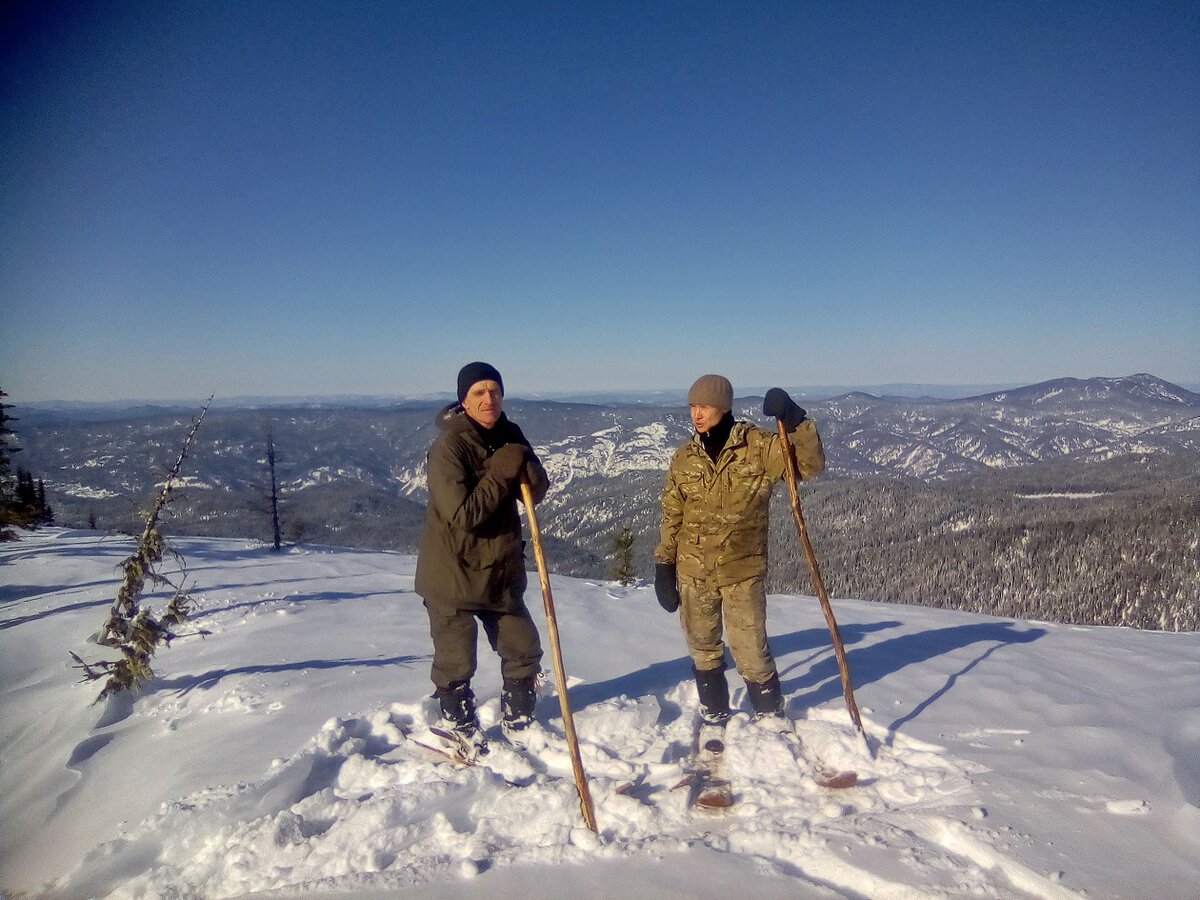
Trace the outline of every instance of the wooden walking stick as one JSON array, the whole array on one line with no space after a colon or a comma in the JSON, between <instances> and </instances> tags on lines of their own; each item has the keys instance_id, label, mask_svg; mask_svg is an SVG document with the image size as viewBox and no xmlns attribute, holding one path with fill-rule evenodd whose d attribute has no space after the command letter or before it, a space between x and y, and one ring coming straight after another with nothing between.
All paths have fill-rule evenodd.
<instances>
[{"instance_id":1,"label":"wooden walking stick","mask_svg":"<svg viewBox=\"0 0 1200 900\"><path fill-rule=\"evenodd\" d=\"M533 547L543 596L547 627L550 639L555 680L564 722L564 726L582 813L586 825L592 831L598 833L592 800L582 764L569 701L551 588L541 541L540 531L534 510L534 501L530 485L522 479L520 489L530 528Z\"/></svg>"},{"instance_id":2,"label":"wooden walking stick","mask_svg":"<svg viewBox=\"0 0 1200 900\"><path fill-rule=\"evenodd\" d=\"M785 467L791 502L793 517L808 564L813 584L819 600L830 632L840 674L847 709L856 728L865 740L865 733L854 696L846 654L814 551L807 530L801 509L797 484L796 462L794 458L790 439L782 419L777 419L777 425L785 457Z\"/></svg>"}]
</instances>

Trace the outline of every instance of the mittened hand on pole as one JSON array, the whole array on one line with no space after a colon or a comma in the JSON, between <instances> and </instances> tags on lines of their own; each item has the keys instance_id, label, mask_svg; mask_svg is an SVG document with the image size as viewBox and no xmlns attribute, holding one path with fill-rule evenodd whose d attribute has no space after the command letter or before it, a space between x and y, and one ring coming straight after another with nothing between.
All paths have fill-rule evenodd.
<instances>
[{"instance_id":1,"label":"mittened hand on pole","mask_svg":"<svg viewBox=\"0 0 1200 900\"><path fill-rule=\"evenodd\" d=\"M676 567L674 563L656 563L655 572L655 591L658 602L668 613L674 613L680 606L680 595L678 589Z\"/></svg>"},{"instance_id":2,"label":"mittened hand on pole","mask_svg":"<svg viewBox=\"0 0 1200 900\"><path fill-rule=\"evenodd\" d=\"M527 448L518 442L501 446L492 456L488 465L491 473L501 481L512 483L519 479L523 472L527 454Z\"/></svg>"},{"instance_id":3,"label":"mittened hand on pole","mask_svg":"<svg viewBox=\"0 0 1200 900\"><path fill-rule=\"evenodd\" d=\"M763 404L763 413L768 417L782 421L789 432L794 430L806 419L806 411L794 402L788 393L781 388L773 387L766 392Z\"/></svg>"}]
</instances>

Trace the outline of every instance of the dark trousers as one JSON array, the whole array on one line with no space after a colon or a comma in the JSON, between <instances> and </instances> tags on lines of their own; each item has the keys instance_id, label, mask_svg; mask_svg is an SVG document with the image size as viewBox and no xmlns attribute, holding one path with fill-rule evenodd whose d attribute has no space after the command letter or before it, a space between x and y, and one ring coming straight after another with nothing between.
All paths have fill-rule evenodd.
<instances>
[{"instance_id":1,"label":"dark trousers","mask_svg":"<svg viewBox=\"0 0 1200 900\"><path fill-rule=\"evenodd\" d=\"M520 603L510 611L474 610L443 611L433 609L426 603L434 649L431 678L435 686L444 688L456 682L469 682L477 669L477 621L482 625L491 647L501 657L501 674L504 679L523 679L539 673L542 651L537 628L524 604Z\"/></svg>"}]
</instances>

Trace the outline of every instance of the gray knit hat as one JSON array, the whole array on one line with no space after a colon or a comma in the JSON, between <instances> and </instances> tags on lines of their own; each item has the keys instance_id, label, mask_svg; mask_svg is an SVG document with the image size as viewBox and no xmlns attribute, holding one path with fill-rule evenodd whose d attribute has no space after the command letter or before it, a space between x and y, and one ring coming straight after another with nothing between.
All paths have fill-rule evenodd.
<instances>
[{"instance_id":1,"label":"gray knit hat","mask_svg":"<svg viewBox=\"0 0 1200 900\"><path fill-rule=\"evenodd\" d=\"M733 401L733 389L729 380L723 376L714 374L706 374L697 379L689 390L687 400L689 405L710 406L723 411L731 411Z\"/></svg>"}]
</instances>

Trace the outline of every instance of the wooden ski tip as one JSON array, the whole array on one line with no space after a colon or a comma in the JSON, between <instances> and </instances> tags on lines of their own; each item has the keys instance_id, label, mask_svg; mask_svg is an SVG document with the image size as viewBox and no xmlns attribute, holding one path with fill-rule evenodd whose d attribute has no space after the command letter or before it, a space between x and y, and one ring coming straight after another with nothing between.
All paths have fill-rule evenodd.
<instances>
[{"instance_id":1,"label":"wooden ski tip","mask_svg":"<svg viewBox=\"0 0 1200 900\"><path fill-rule=\"evenodd\" d=\"M842 789L855 786L858 782L858 776L856 772L852 771L841 771L843 772L821 774L816 777L817 784L822 787L832 789Z\"/></svg>"},{"instance_id":2,"label":"wooden ski tip","mask_svg":"<svg viewBox=\"0 0 1200 900\"><path fill-rule=\"evenodd\" d=\"M452 763L463 766L475 766L477 761L445 748L437 747L410 737L408 740L417 747Z\"/></svg>"},{"instance_id":3,"label":"wooden ski tip","mask_svg":"<svg viewBox=\"0 0 1200 900\"><path fill-rule=\"evenodd\" d=\"M697 798L695 802L695 806L705 809L724 809L733 806L733 798L731 793L726 790L716 790L709 792L702 792Z\"/></svg>"}]
</instances>

